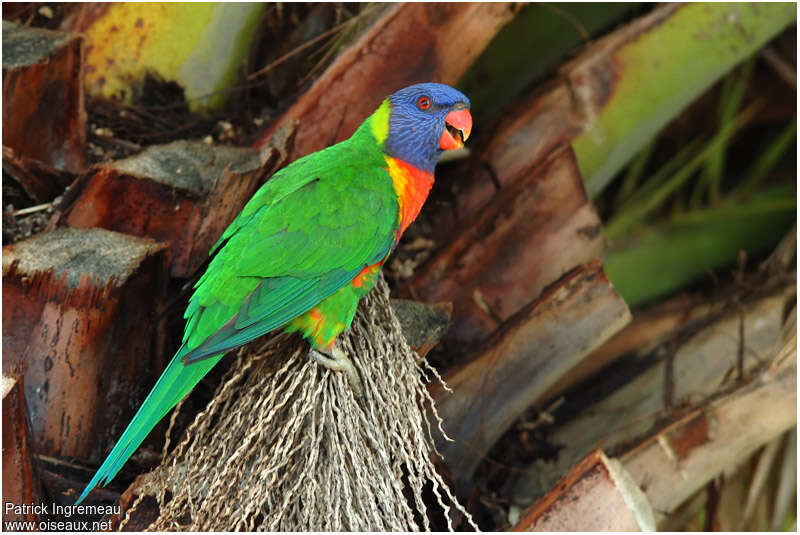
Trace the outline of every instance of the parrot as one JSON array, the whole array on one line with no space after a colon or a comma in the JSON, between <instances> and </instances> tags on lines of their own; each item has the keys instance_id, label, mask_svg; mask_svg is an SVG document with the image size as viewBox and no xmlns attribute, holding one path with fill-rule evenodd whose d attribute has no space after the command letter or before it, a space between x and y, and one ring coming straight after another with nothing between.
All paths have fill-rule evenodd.
<instances>
[{"instance_id":1,"label":"parrot","mask_svg":"<svg viewBox=\"0 0 800 535\"><path fill-rule=\"evenodd\" d=\"M330 369L345 372L354 391L361 385L352 361L336 346L337 336L351 326L359 301L373 288L383 264L420 211L433 185L435 167L443 152L461 148L473 129L469 98L448 85L430 82L408 86L388 96L348 139L300 158L277 172L259 188L211 248L209 265L194 285L184 316L183 342L113 448L75 503L80 504L94 487L108 485L154 427L220 360L224 354L272 331L298 332L310 343L309 358Z\"/></svg>"}]
</instances>

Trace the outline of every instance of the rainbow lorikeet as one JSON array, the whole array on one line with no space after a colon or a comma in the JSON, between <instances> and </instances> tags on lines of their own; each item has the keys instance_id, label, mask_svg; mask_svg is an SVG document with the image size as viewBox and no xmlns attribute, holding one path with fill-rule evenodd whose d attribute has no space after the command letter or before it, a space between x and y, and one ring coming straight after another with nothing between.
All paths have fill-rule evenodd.
<instances>
[{"instance_id":1,"label":"rainbow lorikeet","mask_svg":"<svg viewBox=\"0 0 800 535\"><path fill-rule=\"evenodd\" d=\"M444 151L462 147L472 128L469 100L460 92L444 84L424 83L407 87L387 97L349 139L299 159L273 176L255 194L210 251L214 257L197 283L184 315L186 323L182 344L111 452L78 499L79 504L96 485L109 483L152 429L227 352L277 328L300 332L311 344L310 358L331 368L346 371L355 387L360 384L354 366L336 346L336 337L351 325L359 301L373 286L383 263L397 244L403 232L417 216L433 184L433 169Z\"/></svg>"}]
</instances>

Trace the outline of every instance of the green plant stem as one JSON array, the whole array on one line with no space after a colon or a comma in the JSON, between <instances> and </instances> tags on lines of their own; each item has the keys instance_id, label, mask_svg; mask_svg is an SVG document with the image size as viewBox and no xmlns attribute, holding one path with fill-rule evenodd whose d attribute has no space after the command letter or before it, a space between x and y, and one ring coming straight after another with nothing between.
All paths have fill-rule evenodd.
<instances>
[{"instance_id":1,"label":"green plant stem","mask_svg":"<svg viewBox=\"0 0 800 535\"><path fill-rule=\"evenodd\" d=\"M793 146L797 131L797 119L795 118L775 137L752 165L747 172L744 179L736 189L735 194L744 196L752 194L763 180L774 168L783 157L788 149Z\"/></svg>"},{"instance_id":2,"label":"green plant stem","mask_svg":"<svg viewBox=\"0 0 800 535\"><path fill-rule=\"evenodd\" d=\"M629 167L623 181L616 198L616 205L621 206L633 193L643 174L656 143L657 139L654 139L645 146L636 156Z\"/></svg>"},{"instance_id":3,"label":"green plant stem","mask_svg":"<svg viewBox=\"0 0 800 535\"><path fill-rule=\"evenodd\" d=\"M680 169L688 162L699 153L702 148L702 139L696 139L680 149L673 157L664 164L644 182L630 198L618 211L619 214L629 210L634 206L642 202L654 193L666 180Z\"/></svg>"},{"instance_id":4,"label":"green plant stem","mask_svg":"<svg viewBox=\"0 0 800 535\"><path fill-rule=\"evenodd\" d=\"M743 63L740 68L729 74L725 80L719 106L719 129L725 128L735 117L740 108L747 89L750 76L756 59L752 57ZM708 157L702 179L698 181L692 196L691 207L698 207L702 201L702 191L707 188L710 202L715 205L721 198L721 186L725 171L725 166L728 143L722 143Z\"/></svg>"},{"instance_id":5,"label":"green plant stem","mask_svg":"<svg viewBox=\"0 0 800 535\"><path fill-rule=\"evenodd\" d=\"M707 144L700 153L695 156L682 168L651 194L636 203L631 203L630 208L619 213L606 225L606 235L610 240L614 240L638 224L646 217L663 205L676 190L684 184L697 172L707 159L721 144L725 143L745 125L762 106L763 100L758 100L751 104L734 119L722 128Z\"/></svg>"}]
</instances>

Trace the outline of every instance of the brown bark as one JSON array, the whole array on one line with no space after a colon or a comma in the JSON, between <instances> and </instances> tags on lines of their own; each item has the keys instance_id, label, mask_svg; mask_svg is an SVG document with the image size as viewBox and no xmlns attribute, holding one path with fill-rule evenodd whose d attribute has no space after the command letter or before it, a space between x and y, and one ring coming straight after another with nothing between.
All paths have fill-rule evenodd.
<instances>
[{"instance_id":1,"label":"brown bark","mask_svg":"<svg viewBox=\"0 0 800 535\"><path fill-rule=\"evenodd\" d=\"M659 24L676 9L678 5L665 5L657 8L651 13L611 33L606 37L594 43L576 58L562 67L557 77L534 92L520 99L506 110L501 121L469 144L473 147L481 147L454 174L457 178L458 195L452 201L452 210L433 215L432 227L442 229L434 238L438 240L454 227L453 213L457 214L459 221L465 221L492 200L497 190L491 186L493 180L501 190L512 185L522 175L548 158L557 147L570 144L597 115L613 92L618 70L615 55L617 50L651 28ZM472 170L487 168L487 173L477 173Z\"/></svg>"},{"instance_id":2,"label":"brown bark","mask_svg":"<svg viewBox=\"0 0 800 535\"><path fill-rule=\"evenodd\" d=\"M164 244L98 229L60 229L3 248L3 369L24 369L26 403L30 412L32 445L37 453L74 458L86 462L99 462L146 394L142 386L151 384L163 366L163 331L154 327L166 290L168 258Z\"/></svg>"},{"instance_id":3,"label":"brown bark","mask_svg":"<svg viewBox=\"0 0 800 535\"><path fill-rule=\"evenodd\" d=\"M501 28L513 18L519 6L512 3L479 3L447 4L406 3L392 6L358 40L345 50L314 84L255 144L260 147L266 145L276 128L290 120L300 120L296 143L291 153L291 160L318 150L349 137L368 115L374 111L385 96L407 85L430 81L455 84Z\"/></svg>"},{"instance_id":4,"label":"brown bark","mask_svg":"<svg viewBox=\"0 0 800 535\"><path fill-rule=\"evenodd\" d=\"M86 115L84 107L82 65L83 59L82 39L77 35L25 27L3 20L3 147L12 150L20 161L35 160L46 166L59 170L77 173L85 169ZM25 175L14 174L23 187L35 200L44 202L61 193L65 184L40 181L27 181Z\"/></svg>"},{"instance_id":5,"label":"brown bark","mask_svg":"<svg viewBox=\"0 0 800 535\"><path fill-rule=\"evenodd\" d=\"M392 308L398 320L407 343L420 357L424 357L439 341L449 326L452 314L452 303L445 303L427 304L401 299L391 299Z\"/></svg>"},{"instance_id":6,"label":"brown bark","mask_svg":"<svg viewBox=\"0 0 800 535\"><path fill-rule=\"evenodd\" d=\"M657 522L664 522L669 514L719 474L740 464L760 448L796 425L797 392L796 361L796 312L792 313L780 340L774 345L763 348L772 364L751 382L691 413L625 453L621 459L635 481L642 486L657 515Z\"/></svg>"},{"instance_id":7,"label":"brown bark","mask_svg":"<svg viewBox=\"0 0 800 535\"><path fill-rule=\"evenodd\" d=\"M4 523L11 521L37 521L37 515L32 511L23 511L19 514L13 510L6 509L5 504L9 503L16 505L40 503L41 494L38 479L32 467L30 450L28 440L28 428L25 407L23 381L21 375L8 375L4 373L2 379L3 408L2 421L2 468L3 510L2 519Z\"/></svg>"},{"instance_id":8,"label":"brown bark","mask_svg":"<svg viewBox=\"0 0 800 535\"><path fill-rule=\"evenodd\" d=\"M280 157L278 150L270 150L263 167L257 150L210 146L203 143L179 141L166 145L154 146L133 157L97 166L80 178L64 203L62 220L69 226L78 228L99 227L138 236L148 237L170 244L172 256L171 274L176 277L189 277L207 258L211 247L249 199L266 176L278 166Z\"/></svg>"},{"instance_id":9,"label":"brown bark","mask_svg":"<svg viewBox=\"0 0 800 535\"><path fill-rule=\"evenodd\" d=\"M94 474L94 469L63 459L40 454L34 454L36 465L43 485L54 502L63 505L73 505L79 493ZM87 498L86 504L102 502L115 502L120 499L120 493L110 488L99 487L94 489Z\"/></svg>"},{"instance_id":10,"label":"brown bark","mask_svg":"<svg viewBox=\"0 0 800 535\"><path fill-rule=\"evenodd\" d=\"M771 353L780 335L784 307L792 292L791 288L748 304L742 311L729 312L721 317L706 319L708 325L698 330L698 326L690 326L681 337L683 342L677 345L671 342L654 351L650 358L630 365L631 376L624 378L611 378L614 388L605 397L595 398L587 391L585 400L576 399L572 402L581 404L579 412L568 420L558 424L549 435L551 442L563 446L556 461L539 461L528 467L513 493L522 501L540 496L580 458L596 447L609 451L622 448L649 435L661 420L678 418L686 408L701 406L726 387L733 386L736 379L737 353L744 351L744 377L748 376L764 363L762 355Z\"/></svg>"},{"instance_id":11,"label":"brown bark","mask_svg":"<svg viewBox=\"0 0 800 535\"><path fill-rule=\"evenodd\" d=\"M11 176L23 189L30 198L38 202L45 202L53 199L60 195L64 190L74 179L74 175L67 171L60 171L37 160L21 156L15 153L12 148L3 145L3 171Z\"/></svg>"},{"instance_id":12,"label":"brown bark","mask_svg":"<svg viewBox=\"0 0 800 535\"><path fill-rule=\"evenodd\" d=\"M665 426L656 433L630 449L617 460L607 460L600 450L595 450L573 466L555 486L526 510L515 531L627 531L639 528L665 528L675 510L712 482L720 474L734 469L765 444L780 445L775 440L796 424L796 311L792 313L782 330L781 340L764 348L771 364L752 381ZM747 508L742 512L743 495L734 498L735 517L748 517ZM720 502L724 502L732 486L727 480L721 491ZM706 525L724 529L714 518L709 518ZM718 487L712 486L715 496L720 494ZM741 519L728 527L741 525ZM712 326L710 332L718 330Z\"/></svg>"},{"instance_id":13,"label":"brown bark","mask_svg":"<svg viewBox=\"0 0 800 535\"><path fill-rule=\"evenodd\" d=\"M483 340L505 321L537 296L544 287L574 267L601 255L605 244L600 220L585 193L581 176L569 147L553 152L544 163L501 190L475 218L462 226L463 230L418 271L402 293L414 296L423 296L426 301L450 301L454 303L453 326L445 336L460 346Z\"/></svg>"},{"instance_id":14,"label":"brown bark","mask_svg":"<svg viewBox=\"0 0 800 535\"><path fill-rule=\"evenodd\" d=\"M634 352L638 355L645 355L662 343L666 337L675 333L689 322L708 315L710 306L707 302L697 303L687 296L683 295L652 307L646 310L638 310L628 325L591 354L557 382L543 395L543 399L549 400L566 391L626 354Z\"/></svg>"},{"instance_id":15,"label":"brown bark","mask_svg":"<svg viewBox=\"0 0 800 535\"><path fill-rule=\"evenodd\" d=\"M608 458L599 450L594 450L571 469L553 489L526 510L513 531L650 531L655 529L653 511L644 494L618 460Z\"/></svg>"},{"instance_id":16,"label":"brown bark","mask_svg":"<svg viewBox=\"0 0 800 535\"><path fill-rule=\"evenodd\" d=\"M600 262L596 260L572 270L514 316L488 341L477 357L466 365L444 378L453 391L452 395L434 385L433 393L444 421L444 429L453 441L440 440L437 445L455 478L463 490L470 480L474 469L501 434L557 380L629 321L630 314L626 305L615 291L603 272Z\"/></svg>"},{"instance_id":17,"label":"brown bark","mask_svg":"<svg viewBox=\"0 0 800 535\"><path fill-rule=\"evenodd\" d=\"M141 485L147 478L149 474L142 474L119 496L120 513L111 516L111 529L115 531L122 531L119 527L123 524L124 531L144 531L159 517L159 509L158 502L151 496L147 495L142 500L134 509L130 511L130 517L128 518L129 511L133 505L140 497Z\"/></svg>"}]
</instances>

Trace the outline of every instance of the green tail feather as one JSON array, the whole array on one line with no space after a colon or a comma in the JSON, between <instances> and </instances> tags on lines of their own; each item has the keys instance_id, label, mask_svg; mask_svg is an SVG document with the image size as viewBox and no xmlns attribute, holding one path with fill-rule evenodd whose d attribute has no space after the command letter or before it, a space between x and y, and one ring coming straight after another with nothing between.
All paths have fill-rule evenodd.
<instances>
[{"instance_id":1,"label":"green tail feather","mask_svg":"<svg viewBox=\"0 0 800 535\"><path fill-rule=\"evenodd\" d=\"M186 366L180 359L187 352L184 345L175 355L114 447L76 502L76 505L81 503L92 489L99 484L104 486L111 481L153 428L211 369L222 358L221 354Z\"/></svg>"}]
</instances>

